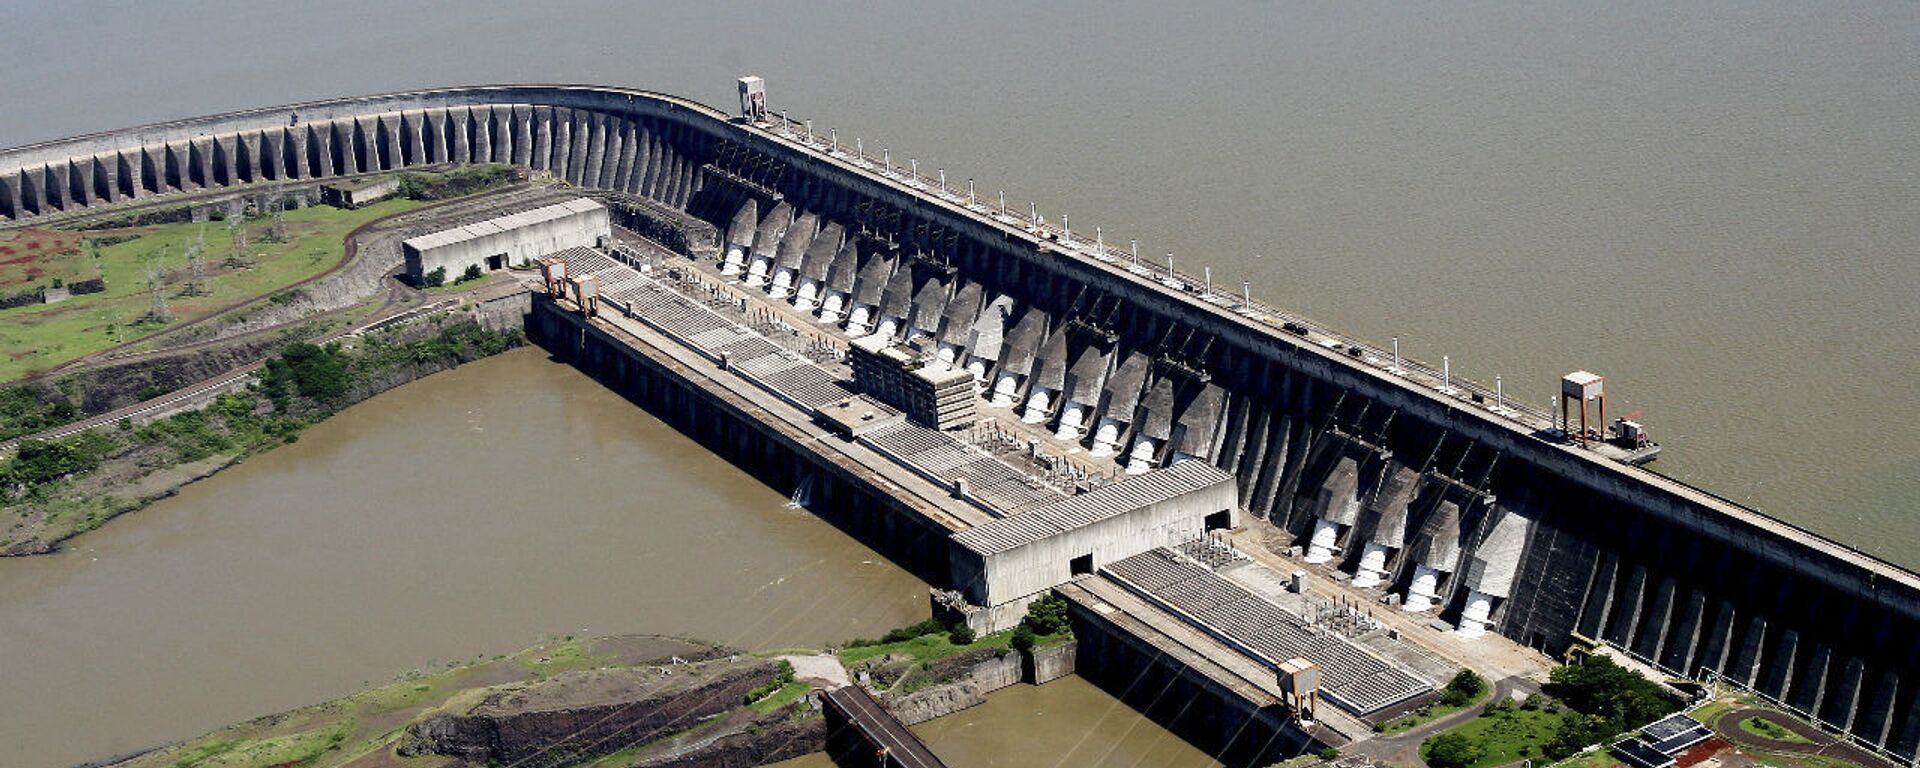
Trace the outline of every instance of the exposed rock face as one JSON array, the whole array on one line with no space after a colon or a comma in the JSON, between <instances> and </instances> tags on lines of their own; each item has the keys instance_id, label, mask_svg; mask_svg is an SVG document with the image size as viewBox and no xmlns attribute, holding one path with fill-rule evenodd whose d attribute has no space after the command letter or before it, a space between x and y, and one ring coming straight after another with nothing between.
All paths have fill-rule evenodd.
<instances>
[{"instance_id":1,"label":"exposed rock face","mask_svg":"<svg viewBox=\"0 0 1920 768\"><path fill-rule=\"evenodd\" d=\"M773 680L778 672L773 662L748 656L652 667L568 672L546 680L495 692L465 715L439 715L411 726L409 739L398 748L401 755L439 754L475 763L494 762L539 768L569 765L658 740L693 727L739 707L748 692Z\"/></svg>"},{"instance_id":2,"label":"exposed rock face","mask_svg":"<svg viewBox=\"0 0 1920 768\"><path fill-rule=\"evenodd\" d=\"M790 759L824 750L827 730L825 718L790 719L778 714L773 724L727 735L692 752L654 759L643 759L635 764L635 768L746 768Z\"/></svg>"}]
</instances>

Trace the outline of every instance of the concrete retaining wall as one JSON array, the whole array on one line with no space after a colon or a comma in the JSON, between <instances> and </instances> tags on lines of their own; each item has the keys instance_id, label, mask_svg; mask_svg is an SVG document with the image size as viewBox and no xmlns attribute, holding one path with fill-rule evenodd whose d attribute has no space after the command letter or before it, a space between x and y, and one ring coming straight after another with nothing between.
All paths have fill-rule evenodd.
<instances>
[{"instance_id":1,"label":"concrete retaining wall","mask_svg":"<svg viewBox=\"0 0 1920 768\"><path fill-rule=\"evenodd\" d=\"M527 323L529 339L585 372L779 492L788 494L810 477L814 487L808 508L924 580L938 585L947 572L950 541L944 529L916 513L860 476L854 475L747 412L742 404L725 397L700 373L617 340L575 314L560 309L544 296L535 295Z\"/></svg>"}]
</instances>

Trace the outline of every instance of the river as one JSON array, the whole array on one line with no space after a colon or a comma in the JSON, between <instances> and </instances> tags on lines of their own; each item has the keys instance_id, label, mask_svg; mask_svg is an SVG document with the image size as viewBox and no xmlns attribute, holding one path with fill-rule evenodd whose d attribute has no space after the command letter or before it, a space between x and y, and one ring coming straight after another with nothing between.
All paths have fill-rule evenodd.
<instances>
[{"instance_id":1,"label":"river","mask_svg":"<svg viewBox=\"0 0 1920 768\"><path fill-rule=\"evenodd\" d=\"M221 725L336 697L417 669L514 650L550 637L634 633L692 636L750 649L817 647L919 621L928 615L927 585L577 371L524 348L424 379L361 403L304 432L297 442L258 456L77 540L61 555L0 560L0 742L4 765L61 766L197 735ZM1059 712L1064 729L1096 724L1142 734L1127 742L1146 754L1193 749L1078 679L1025 694L1028 705Z\"/></svg>"}]
</instances>

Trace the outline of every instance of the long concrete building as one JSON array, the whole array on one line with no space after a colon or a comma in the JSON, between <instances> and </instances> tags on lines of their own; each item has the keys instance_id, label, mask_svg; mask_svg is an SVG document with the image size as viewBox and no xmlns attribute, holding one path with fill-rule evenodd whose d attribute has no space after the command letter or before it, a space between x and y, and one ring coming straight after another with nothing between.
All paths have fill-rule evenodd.
<instances>
[{"instance_id":1,"label":"long concrete building","mask_svg":"<svg viewBox=\"0 0 1920 768\"><path fill-rule=\"evenodd\" d=\"M607 207L592 200L579 198L410 238L401 243L407 274L419 285L428 274L438 271L449 282L471 269L489 272L532 262L539 257L572 248L604 246L612 231Z\"/></svg>"},{"instance_id":2,"label":"long concrete building","mask_svg":"<svg viewBox=\"0 0 1920 768\"><path fill-rule=\"evenodd\" d=\"M930 337L942 358L977 374L993 404L1143 473L1197 459L1232 479L1234 513L1271 521L1307 552L1378 590L1471 631L1493 632L1552 653L1605 643L1676 674L1720 676L1777 697L1868 744L1911 759L1920 749L1920 580L1914 573L1581 444L1469 383L1442 379L1300 319L1208 290L1193 279L1132 263L1126 254L831 143L769 121L748 121L683 98L629 89L577 86L487 86L347 98L189 119L0 151L0 220L38 223L99 206L262 181L330 178L448 162L508 162L631 199L614 216L698 223L701 241L684 243L742 275L746 284L854 333ZM1009 486L991 490L1025 511L1061 502ZM967 565L942 562L934 579L969 573Z\"/></svg>"}]
</instances>

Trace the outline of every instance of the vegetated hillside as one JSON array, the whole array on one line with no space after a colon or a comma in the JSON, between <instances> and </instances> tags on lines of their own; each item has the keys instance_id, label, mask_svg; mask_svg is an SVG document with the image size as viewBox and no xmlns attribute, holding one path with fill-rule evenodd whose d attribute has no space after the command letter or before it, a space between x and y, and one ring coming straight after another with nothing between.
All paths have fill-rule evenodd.
<instances>
[{"instance_id":1,"label":"vegetated hillside","mask_svg":"<svg viewBox=\"0 0 1920 768\"><path fill-rule=\"evenodd\" d=\"M469 320L433 315L363 337L352 346L291 344L267 362L253 388L216 397L209 405L140 426L125 422L50 441L24 441L13 458L0 462L0 556L51 552L60 542L177 491L181 485L201 479L249 455L296 439L302 429L353 403L412 380L525 344L520 330L491 331ZM30 390L0 390L0 410L19 411L38 421L59 421L61 406L38 401Z\"/></svg>"},{"instance_id":2,"label":"vegetated hillside","mask_svg":"<svg viewBox=\"0 0 1920 768\"><path fill-rule=\"evenodd\" d=\"M370 221L420 206L402 198L355 210L315 207L267 213L237 214L224 221L170 223L83 232L27 228L0 232L0 293L10 296L68 286L76 280L102 280L104 289L50 304L32 302L0 309L0 381L9 381L209 315L243 301L276 293L335 267L343 257L345 234Z\"/></svg>"},{"instance_id":3,"label":"vegetated hillside","mask_svg":"<svg viewBox=\"0 0 1920 768\"><path fill-rule=\"evenodd\" d=\"M415 765L422 766L505 764L549 768L599 761L620 765L755 765L807 754L824 746L825 723L805 697L765 710L749 706L749 697L779 679L786 664L706 643L654 636L624 636L589 640L568 638L513 654L410 673L389 684L337 700L252 720L123 762L126 768Z\"/></svg>"}]
</instances>

